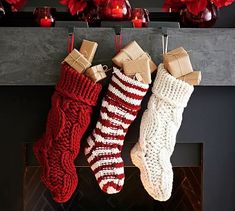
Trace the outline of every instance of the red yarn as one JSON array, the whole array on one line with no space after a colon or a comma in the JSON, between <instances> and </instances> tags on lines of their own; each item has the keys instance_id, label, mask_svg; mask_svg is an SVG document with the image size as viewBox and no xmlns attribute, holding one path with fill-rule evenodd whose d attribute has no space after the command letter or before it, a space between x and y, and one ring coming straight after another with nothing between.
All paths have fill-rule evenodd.
<instances>
[{"instance_id":1,"label":"red yarn","mask_svg":"<svg viewBox=\"0 0 235 211\"><path fill-rule=\"evenodd\" d=\"M52 192L53 197L56 202L63 203L70 199L77 186L78 180L74 163L80 149L80 141L90 122L90 118L92 111L92 106L96 105L97 98L101 90L101 85L93 82L90 79L74 70L68 64L63 64L62 67L60 80L56 87L55 93L52 97L52 106L49 112L47 122L46 131L42 139L36 142L34 146L34 152L43 169L42 177L41 178L46 187Z\"/></svg>"}]
</instances>

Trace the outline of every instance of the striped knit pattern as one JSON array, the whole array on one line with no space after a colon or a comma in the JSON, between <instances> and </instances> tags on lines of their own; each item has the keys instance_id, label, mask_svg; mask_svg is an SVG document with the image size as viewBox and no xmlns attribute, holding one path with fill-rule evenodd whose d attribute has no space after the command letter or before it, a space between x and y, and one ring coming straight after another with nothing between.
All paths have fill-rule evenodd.
<instances>
[{"instance_id":1,"label":"striped knit pattern","mask_svg":"<svg viewBox=\"0 0 235 211\"><path fill-rule=\"evenodd\" d=\"M52 105L48 115L46 130L44 136L34 144L34 151L35 155L42 167L42 174L41 178L46 187L50 190L55 201L61 203L68 201L75 190L77 186L78 180L74 162L80 150L80 141L90 122L90 118L92 111L92 106L96 105L97 98L101 90L101 85L95 83L87 77L76 71L67 64L63 64L62 67L59 83L57 84L55 92L52 97Z\"/></svg>"},{"instance_id":2,"label":"striped knit pattern","mask_svg":"<svg viewBox=\"0 0 235 211\"><path fill-rule=\"evenodd\" d=\"M92 133L88 138L85 153L87 160L91 167L95 175L97 181L101 189L108 194L113 194L118 192L122 189L124 182L124 164L121 155L122 148L125 136L130 125L136 117L137 113L140 108L141 102L147 91L149 86L128 77L122 73L117 69L115 69L106 95L103 100L100 112L100 116L95 128Z\"/></svg>"}]
</instances>

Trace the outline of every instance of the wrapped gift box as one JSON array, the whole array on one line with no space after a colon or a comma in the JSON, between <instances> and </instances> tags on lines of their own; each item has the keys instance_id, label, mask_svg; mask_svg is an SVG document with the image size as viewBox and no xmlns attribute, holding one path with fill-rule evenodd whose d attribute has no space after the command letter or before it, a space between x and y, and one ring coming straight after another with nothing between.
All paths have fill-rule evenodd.
<instances>
[{"instance_id":1,"label":"wrapped gift box","mask_svg":"<svg viewBox=\"0 0 235 211\"><path fill-rule=\"evenodd\" d=\"M126 61L123 64L123 70L126 76L134 77L135 76L137 80L144 82L142 83L150 84L151 82L151 73L150 69L149 60L148 58L141 58L141 59Z\"/></svg>"},{"instance_id":2,"label":"wrapped gift box","mask_svg":"<svg viewBox=\"0 0 235 211\"><path fill-rule=\"evenodd\" d=\"M82 53L89 62L92 63L94 57L98 46L99 45L95 42L90 41L86 40L83 40L79 51L81 52L79 53Z\"/></svg>"},{"instance_id":3,"label":"wrapped gift box","mask_svg":"<svg viewBox=\"0 0 235 211\"><path fill-rule=\"evenodd\" d=\"M123 68L123 62L132 60L136 60L142 58L148 58L150 66L150 68L151 72L155 71L157 68L156 64L155 64L147 53L143 51L143 50L138 44L136 41L130 42L127 46L122 49L121 50L112 60L116 65L122 68Z\"/></svg>"},{"instance_id":4,"label":"wrapped gift box","mask_svg":"<svg viewBox=\"0 0 235 211\"><path fill-rule=\"evenodd\" d=\"M69 65L79 72L82 73L88 68L92 65L91 64L78 50L74 49L64 60L64 62L68 63Z\"/></svg>"},{"instance_id":5,"label":"wrapped gift box","mask_svg":"<svg viewBox=\"0 0 235 211\"><path fill-rule=\"evenodd\" d=\"M91 78L94 82L97 82L105 78L106 78L106 74L104 69L102 65L100 64L92 67L91 67L85 71L85 75L86 75Z\"/></svg>"},{"instance_id":6,"label":"wrapped gift box","mask_svg":"<svg viewBox=\"0 0 235 211\"><path fill-rule=\"evenodd\" d=\"M175 49L163 55L163 62L165 67L171 74L173 76L177 78L190 73L194 71L193 70L189 56L185 49L182 47Z\"/></svg>"},{"instance_id":7,"label":"wrapped gift box","mask_svg":"<svg viewBox=\"0 0 235 211\"><path fill-rule=\"evenodd\" d=\"M183 76L179 77L178 79L182 80L190 84L190 85L194 85L195 86L200 84L202 77L201 71L193 71L193 72Z\"/></svg>"}]
</instances>

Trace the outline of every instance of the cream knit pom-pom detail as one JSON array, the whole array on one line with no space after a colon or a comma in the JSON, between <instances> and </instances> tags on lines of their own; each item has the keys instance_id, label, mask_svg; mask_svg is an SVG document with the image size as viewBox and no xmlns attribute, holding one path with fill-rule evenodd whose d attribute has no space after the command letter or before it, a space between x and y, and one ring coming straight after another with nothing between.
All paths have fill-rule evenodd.
<instances>
[{"instance_id":1,"label":"cream knit pom-pom detail","mask_svg":"<svg viewBox=\"0 0 235 211\"><path fill-rule=\"evenodd\" d=\"M187 103L194 89L192 86L171 76L164 68L163 64L159 64L158 71L152 90L153 93L150 98L147 109L144 113L141 121L139 142L135 145L131 151L131 157L133 162L140 170L141 176L141 180L147 192L155 199L161 201L165 201L169 199L172 191L173 175L172 166L170 160L170 158L173 152L176 140L176 136L182 121L182 114L184 109L187 105Z\"/></svg>"}]
</instances>

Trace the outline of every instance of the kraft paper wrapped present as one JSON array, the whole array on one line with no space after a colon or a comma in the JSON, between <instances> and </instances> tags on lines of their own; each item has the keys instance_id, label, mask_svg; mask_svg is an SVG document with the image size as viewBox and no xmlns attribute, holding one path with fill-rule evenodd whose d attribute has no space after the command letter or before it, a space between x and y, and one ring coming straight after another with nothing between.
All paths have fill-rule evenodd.
<instances>
[{"instance_id":1,"label":"kraft paper wrapped present","mask_svg":"<svg viewBox=\"0 0 235 211\"><path fill-rule=\"evenodd\" d=\"M193 72L183 76L179 77L178 79L182 80L190 84L191 85L192 85L196 86L200 84L202 77L201 71L193 71Z\"/></svg>"},{"instance_id":2,"label":"kraft paper wrapped present","mask_svg":"<svg viewBox=\"0 0 235 211\"><path fill-rule=\"evenodd\" d=\"M182 47L175 49L165 54L163 54L163 62L165 67L171 74L173 76L177 78L190 73L194 71L193 70L189 56L185 49Z\"/></svg>"},{"instance_id":3,"label":"kraft paper wrapped present","mask_svg":"<svg viewBox=\"0 0 235 211\"><path fill-rule=\"evenodd\" d=\"M134 79L138 80L139 82L143 82L144 84L142 76L138 73L136 73L134 77Z\"/></svg>"},{"instance_id":4,"label":"kraft paper wrapped present","mask_svg":"<svg viewBox=\"0 0 235 211\"><path fill-rule=\"evenodd\" d=\"M79 72L82 73L88 68L92 65L91 64L78 50L74 49L64 60L64 62L68 63L69 65Z\"/></svg>"},{"instance_id":5,"label":"kraft paper wrapped present","mask_svg":"<svg viewBox=\"0 0 235 211\"><path fill-rule=\"evenodd\" d=\"M144 82L142 83L150 84L151 82L151 72L150 68L149 59L147 58L141 58L141 59L126 61L123 64L123 70L125 74L125 75L129 76L133 78L135 76L137 80ZM142 77L142 81L141 79Z\"/></svg>"},{"instance_id":6,"label":"kraft paper wrapped present","mask_svg":"<svg viewBox=\"0 0 235 211\"><path fill-rule=\"evenodd\" d=\"M107 70L107 66L103 66L100 64L98 65L94 65L96 66L91 67L85 71L85 75L86 75L91 78L94 82L97 82L105 78L106 78L106 73L105 73Z\"/></svg>"},{"instance_id":7,"label":"kraft paper wrapped present","mask_svg":"<svg viewBox=\"0 0 235 211\"><path fill-rule=\"evenodd\" d=\"M79 53L82 53L89 62L92 63L94 57L98 46L99 45L95 42L87 40L83 40L79 51L81 52Z\"/></svg>"},{"instance_id":8,"label":"kraft paper wrapped present","mask_svg":"<svg viewBox=\"0 0 235 211\"><path fill-rule=\"evenodd\" d=\"M142 58L148 58L150 64L150 68L151 72L155 71L157 69L157 65L153 62L149 55L145 52L143 50L138 44L136 41L133 41L130 43L122 49L120 51L115 57L113 57L112 61L119 67L123 68L123 62L132 60L136 60Z\"/></svg>"}]
</instances>

